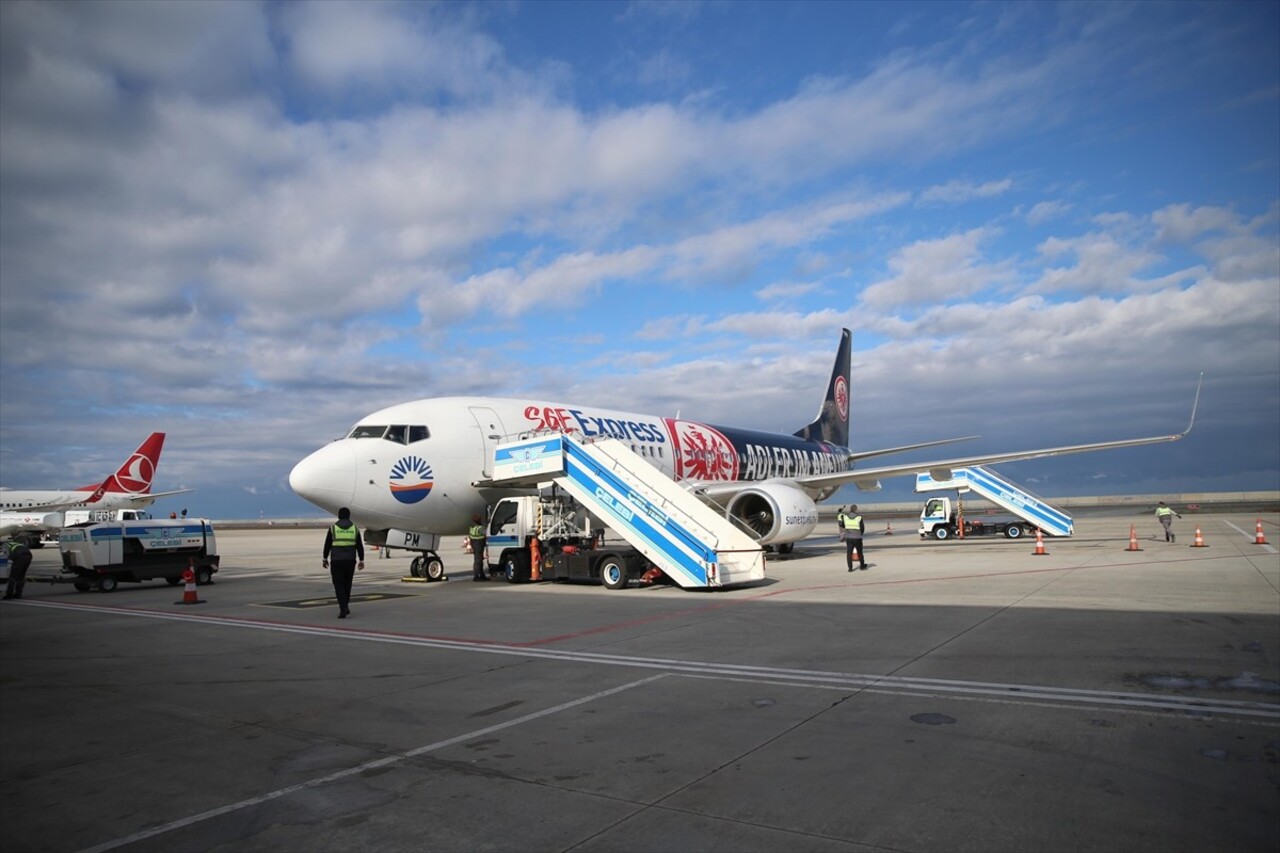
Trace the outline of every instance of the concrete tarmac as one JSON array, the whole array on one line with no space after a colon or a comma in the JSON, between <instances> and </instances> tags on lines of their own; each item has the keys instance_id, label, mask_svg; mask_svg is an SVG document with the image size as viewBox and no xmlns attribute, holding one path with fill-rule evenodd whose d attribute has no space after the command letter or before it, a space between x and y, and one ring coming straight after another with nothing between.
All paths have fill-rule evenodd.
<instances>
[{"instance_id":1,"label":"concrete tarmac","mask_svg":"<svg viewBox=\"0 0 1280 853\"><path fill-rule=\"evenodd\" d=\"M182 589L154 581L103 594L33 581L21 601L0 602L0 720L0 848L24 851L1277 851L1280 836L1280 516L1263 517L1268 545L1255 545L1255 516L1189 515L1176 523L1178 544L1166 544L1153 517L1078 519L1077 534L1034 555L1034 539L921 542L908 519L868 531L869 571L846 572L843 546L831 535L808 539L790 557L771 559L764 584L699 593L664 587L612 591L590 585L473 583L460 539L445 548L448 583L403 583L409 555L372 553L357 578L351 618L339 621L327 572L319 567L323 531L226 531L218 534L223 568L195 605L180 605ZM37 550L31 576L56 574L57 550ZM1127 551L1132 522L1142 551ZM1192 547L1198 525L1206 547Z\"/></svg>"}]
</instances>

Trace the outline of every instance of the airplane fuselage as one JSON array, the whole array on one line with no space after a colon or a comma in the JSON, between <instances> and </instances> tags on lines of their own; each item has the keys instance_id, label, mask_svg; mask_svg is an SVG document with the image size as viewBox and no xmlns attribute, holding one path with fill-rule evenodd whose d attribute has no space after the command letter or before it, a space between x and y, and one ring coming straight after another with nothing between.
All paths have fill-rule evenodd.
<instances>
[{"instance_id":1,"label":"airplane fuselage","mask_svg":"<svg viewBox=\"0 0 1280 853\"><path fill-rule=\"evenodd\" d=\"M392 406L364 417L345 437L317 450L297 464L290 476L291 487L301 496L331 512L349 506L357 523L372 529L400 529L452 535L465 534L474 514L514 491L487 483L496 444L538 432L563 431L585 438L608 437L624 441L632 450L674 480L708 484L773 480L846 470L848 451L836 445L787 435L714 426L694 421L599 408L517 398L457 397L421 400ZM833 489L805 489L811 499L824 498Z\"/></svg>"}]
</instances>

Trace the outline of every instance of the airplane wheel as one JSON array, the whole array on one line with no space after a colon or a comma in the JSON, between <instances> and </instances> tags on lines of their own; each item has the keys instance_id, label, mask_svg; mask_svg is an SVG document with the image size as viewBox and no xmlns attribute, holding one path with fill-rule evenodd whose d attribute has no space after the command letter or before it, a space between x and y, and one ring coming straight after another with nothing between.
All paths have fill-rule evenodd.
<instances>
[{"instance_id":1,"label":"airplane wheel","mask_svg":"<svg viewBox=\"0 0 1280 853\"><path fill-rule=\"evenodd\" d=\"M434 552L428 552L425 556L424 563L422 567L423 575L427 580L433 582L443 580L445 573L443 562Z\"/></svg>"},{"instance_id":2,"label":"airplane wheel","mask_svg":"<svg viewBox=\"0 0 1280 853\"><path fill-rule=\"evenodd\" d=\"M600 562L600 575L604 586L609 589L620 589L625 587L627 582L627 574L625 565L617 556L608 556Z\"/></svg>"},{"instance_id":3,"label":"airplane wheel","mask_svg":"<svg viewBox=\"0 0 1280 853\"><path fill-rule=\"evenodd\" d=\"M97 587L100 592L113 592L117 587L118 583L117 579L109 575L104 575L98 580Z\"/></svg>"},{"instance_id":4,"label":"airplane wheel","mask_svg":"<svg viewBox=\"0 0 1280 853\"><path fill-rule=\"evenodd\" d=\"M411 561L410 568L410 576L417 578L421 578L425 577L424 569L425 557L420 555L416 557Z\"/></svg>"},{"instance_id":5,"label":"airplane wheel","mask_svg":"<svg viewBox=\"0 0 1280 853\"><path fill-rule=\"evenodd\" d=\"M786 543L777 546L777 553L780 555L786 555L792 553L794 549L794 543Z\"/></svg>"}]
</instances>

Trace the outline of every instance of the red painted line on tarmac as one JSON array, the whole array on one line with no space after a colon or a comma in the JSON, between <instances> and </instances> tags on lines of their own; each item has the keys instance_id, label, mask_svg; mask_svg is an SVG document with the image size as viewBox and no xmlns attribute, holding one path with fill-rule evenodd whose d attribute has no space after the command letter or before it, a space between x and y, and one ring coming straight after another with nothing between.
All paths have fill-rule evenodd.
<instances>
[{"instance_id":1,"label":"red painted line on tarmac","mask_svg":"<svg viewBox=\"0 0 1280 853\"><path fill-rule=\"evenodd\" d=\"M625 629L754 602L769 598L804 592L831 590L845 590L864 587L901 585L1036 574L1119 567L1134 567L1135 563L1112 563L1107 564L1065 566L1023 570L947 576L940 576L854 583L821 584L789 589L762 592L758 594L706 606L656 615L640 619L600 626L595 628L508 645L531 647ZM1142 563L1143 567L1185 562L1197 562L1213 558L1207 556Z\"/></svg>"},{"instance_id":2,"label":"red painted line on tarmac","mask_svg":"<svg viewBox=\"0 0 1280 853\"><path fill-rule=\"evenodd\" d=\"M1199 562L1215 558L1204 556L1139 563L1132 562L1048 567L1033 569L872 581L819 584L789 589L767 591L726 601L602 625L582 630L524 641L510 641L370 629L351 624L337 625L264 619L251 619L192 610L193 621L215 621L223 623L310 629L341 634L355 634L513 648L531 648L688 617L692 617L779 596L828 590L850 590L858 588L944 582L1097 569L1149 567L1178 563ZM36 606L175 618L182 616L182 610L101 605L78 602L45 602L34 600L26 603Z\"/></svg>"}]
</instances>

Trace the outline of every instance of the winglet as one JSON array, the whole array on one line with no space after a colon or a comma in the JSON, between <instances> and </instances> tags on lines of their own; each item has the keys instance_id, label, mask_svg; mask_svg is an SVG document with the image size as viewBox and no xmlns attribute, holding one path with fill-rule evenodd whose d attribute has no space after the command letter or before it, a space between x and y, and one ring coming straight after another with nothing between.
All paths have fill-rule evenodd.
<instances>
[{"instance_id":1,"label":"winglet","mask_svg":"<svg viewBox=\"0 0 1280 853\"><path fill-rule=\"evenodd\" d=\"M1203 382L1204 373L1201 371L1198 382L1189 423L1187 427L1178 437L1183 437L1190 433L1193 427L1198 407L1198 403Z\"/></svg>"}]
</instances>

